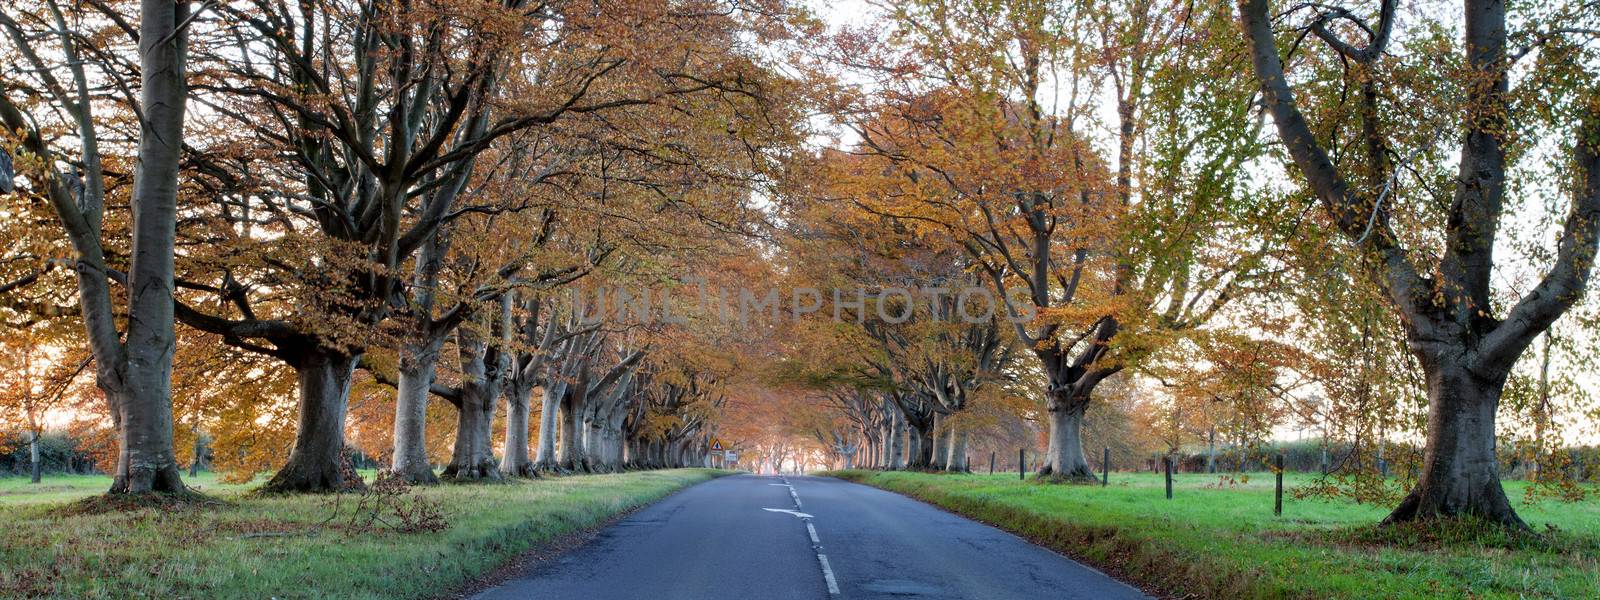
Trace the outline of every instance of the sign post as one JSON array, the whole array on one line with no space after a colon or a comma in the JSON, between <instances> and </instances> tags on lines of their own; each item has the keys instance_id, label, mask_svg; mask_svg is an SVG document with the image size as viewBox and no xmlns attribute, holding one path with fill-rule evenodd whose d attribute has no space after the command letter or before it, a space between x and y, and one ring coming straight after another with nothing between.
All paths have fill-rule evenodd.
<instances>
[{"instance_id":1,"label":"sign post","mask_svg":"<svg viewBox=\"0 0 1600 600\"><path fill-rule=\"evenodd\" d=\"M710 441L709 448L711 456L716 458L720 463L719 467L726 468L728 460L726 457L723 442L718 438L713 437Z\"/></svg>"}]
</instances>

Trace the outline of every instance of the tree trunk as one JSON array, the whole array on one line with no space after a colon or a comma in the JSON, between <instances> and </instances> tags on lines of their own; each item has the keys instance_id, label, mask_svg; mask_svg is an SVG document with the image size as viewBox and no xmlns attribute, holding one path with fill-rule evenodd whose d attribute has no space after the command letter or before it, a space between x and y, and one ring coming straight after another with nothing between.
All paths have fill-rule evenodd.
<instances>
[{"instance_id":1,"label":"tree trunk","mask_svg":"<svg viewBox=\"0 0 1600 600\"><path fill-rule=\"evenodd\" d=\"M1089 480L1094 478L1092 471L1086 460L1082 446L1081 428L1087 403L1087 399L1074 399L1052 398L1048 413L1050 421L1050 434L1044 463L1039 472L1040 477L1050 476L1057 478L1080 480Z\"/></svg>"},{"instance_id":2,"label":"tree trunk","mask_svg":"<svg viewBox=\"0 0 1600 600\"><path fill-rule=\"evenodd\" d=\"M115 404L121 410L119 468L111 493L174 492L184 491L174 453L171 395L171 366L175 347L173 290L176 201L186 96L186 33L178 26L188 19L188 5L167 0L142 0L140 10L141 102L143 109L131 204L133 230L127 284L129 320L125 337L120 395ZM87 275L104 278L104 272Z\"/></svg>"},{"instance_id":3,"label":"tree trunk","mask_svg":"<svg viewBox=\"0 0 1600 600\"><path fill-rule=\"evenodd\" d=\"M398 382L391 463L391 472L410 483L430 484L438 482L427 454L426 443L426 416L440 348L443 341L441 337L420 346L408 345L403 351L411 356L401 357Z\"/></svg>"},{"instance_id":4,"label":"tree trunk","mask_svg":"<svg viewBox=\"0 0 1600 600\"><path fill-rule=\"evenodd\" d=\"M541 401L540 429L538 434L534 469L542 471L554 470L557 465L556 445L558 432L558 424L557 420L566 388L564 384L551 382L542 389Z\"/></svg>"},{"instance_id":5,"label":"tree trunk","mask_svg":"<svg viewBox=\"0 0 1600 600\"><path fill-rule=\"evenodd\" d=\"M893 426L893 415L891 414L885 420L880 428L880 441L881 447L880 454L882 463L880 467L886 470L893 469L892 462L892 447L894 443Z\"/></svg>"},{"instance_id":6,"label":"tree trunk","mask_svg":"<svg viewBox=\"0 0 1600 600\"><path fill-rule=\"evenodd\" d=\"M205 447L202 441L202 436L198 430L194 430L193 433L194 438L193 455L189 469L189 476L192 478L197 477L204 455Z\"/></svg>"},{"instance_id":7,"label":"tree trunk","mask_svg":"<svg viewBox=\"0 0 1600 600\"><path fill-rule=\"evenodd\" d=\"M904 417L896 411L891 413L892 423L888 441L889 453L888 470L902 470L906 467L905 454L905 444L906 430Z\"/></svg>"},{"instance_id":8,"label":"tree trunk","mask_svg":"<svg viewBox=\"0 0 1600 600\"><path fill-rule=\"evenodd\" d=\"M931 427L926 430L919 432L920 438L918 448L918 454L919 468L925 470L933 468L935 446L937 439L935 431Z\"/></svg>"},{"instance_id":9,"label":"tree trunk","mask_svg":"<svg viewBox=\"0 0 1600 600\"><path fill-rule=\"evenodd\" d=\"M933 422L930 432L932 441L927 468L934 470L944 470L946 459L948 455L948 432L944 422L944 418L941 414L936 412L933 416Z\"/></svg>"},{"instance_id":10,"label":"tree trunk","mask_svg":"<svg viewBox=\"0 0 1600 600\"><path fill-rule=\"evenodd\" d=\"M1216 473L1216 446L1215 442L1216 434L1215 427L1211 427L1208 432L1208 439L1206 469L1208 473Z\"/></svg>"},{"instance_id":11,"label":"tree trunk","mask_svg":"<svg viewBox=\"0 0 1600 600\"><path fill-rule=\"evenodd\" d=\"M1384 524L1454 517L1475 517L1520 529L1528 528L1511 506L1500 482L1496 452L1495 417L1506 374L1481 377L1454 365L1430 365L1424 362L1429 401L1427 444L1423 460L1422 473L1415 487L1385 520Z\"/></svg>"},{"instance_id":12,"label":"tree trunk","mask_svg":"<svg viewBox=\"0 0 1600 600\"><path fill-rule=\"evenodd\" d=\"M492 424L497 396L495 386L468 385L463 387L458 411L457 436L453 447L452 460L442 472L442 478L457 481L501 480L500 469L492 450Z\"/></svg>"},{"instance_id":13,"label":"tree trunk","mask_svg":"<svg viewBox=\"0 0 1600 600\"><path fill-rule=\"evenodd\" d=\"M595 472L607 473L614 472L612 438L609 430L602 427L596 429L593 435L593 444L588 447L591 448L590 457L591 469Z\"/></svg>"},{"instance_id":14,"label":"tree trunk","mask_svg":"<svg viewBox=\"0 0 1600 600\"><path fill-rule=\"evenodd\" d=\"M598 473L603 472L603 432L599 421L591 416L582 420L580 427L582 441L580 445L581 455L575 457L575 467L583 472Z\"/></svg>"},{"instance_id":15,"label":"tree trunk","mask_svg":"<svg viewBox=\"0 0 1600 600\"><path fill-rule=\"evenodd\" d=\"M508 395L507 416L507 429L502 454L501 473L509 477L534 477L536 473L529 451L529 416L532 389L526 385L513 383Z\"/></svg>"},{"instance_id":16,"label":"tree trunk","mask_svg":"<svg viewBox=\"0 0 1600 600\"><path fill-rule=\"evenodd\" d=\"M622 428L626 414L620 407L614 407L612 413L606 421L605 436L605 449L604 464L608 472L620 472L624 470L625 438Z\"/></svg>"},{"instance_id":17,"label":"tree trunk","mask_svg":"<svg viewBox=\"0 0 1600 600\"><path fill-rule=\"evenodd\" d=\"M625 470L625 462L626 444L625 439L620 430L613 428L608 430L608 445L606 465L611 472L621 472Z\"/></svg>"},{"instance_id":18,"label":"tree trunk","mask_svg":"<svg viewBox=\"0 0 1600 600\"><path fill-rule=\"evenodd\" d=\"M300 398L296 439L288 461L262 489L269 492L324 492L363 486L361 481L346 481L343 475L343 437L350 382L359 356L351 356L328 348L313 348L306 350L296 368Z\"/></svg>"},{"instance_id":19,"label":"tree trunk","mask_svg":"<svg viewBox=\"0 0 1600 600\"><path fill-rule=\"evenodd\" d=\"M39 448L39 434L36 430L30 433L30 443L31 483L36 484L41 483L42 479L42 463Z\"/></svg>"},{"instance_id":20,"label":"tree trunk","mask_svg":"<svg viewBox=\"0 0 1600 600\"><path fill-rule=\"evenodd\" d=\"M906 469L911 470L917 470L926 468L928 463L928 454L931 450L931 436L927 431L908 423Z\"/></svg>"},{"instance_id":21,"label":"tree trunk","mask_svg":"<svg viewBox=\"0 0 1600 600\"><path fill-rule=\"evenodd\" d=\"M558 459L560 468L566 470L576 470L584 458L581 438L583 434L576 390L562 395L560 421L560 445ZM574 390L582 386L573 386Z\"/></svg>"},{"instance_id":22,"label":"tree trunk","mask_svg":"<svg viewBox=\"0 0 1600 600\"><path fill-rule=\"evenodd\" d=\"M966 431L958 431L952 430L950 434L949 456L946 462L946 470L953 472L967 472L969 468L967 463L966 448L968 435Z\"/></svg>"}]
</instances>

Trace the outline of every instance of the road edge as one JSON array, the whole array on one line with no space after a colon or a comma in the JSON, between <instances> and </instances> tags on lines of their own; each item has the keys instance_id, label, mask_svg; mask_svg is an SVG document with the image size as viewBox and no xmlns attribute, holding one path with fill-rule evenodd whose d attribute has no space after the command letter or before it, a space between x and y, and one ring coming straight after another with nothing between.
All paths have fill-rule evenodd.
<instances>
[{"instance_id":1,"label":"road edge","mask_svg":"<svg viewBox=\"0 0 1600 600\"><path fill-rule=\"evenodd\" d=\"M1022 521L1031 519L1038 522L1037 515L1019 509L945 493L929 493L925 490L903 490L878 485L859 476L869 473L835 472L830 471L807 474L866 486L927 504L945 512L999 529L1099 572L1108 577L1158 599L1171 600L1194 598L1252 598L1261 595L1253 592L1249 586L1197 593L1192 590L1179 591L1170 585L1169 580L1187 575L1188 571L1173 553L1154 551L1145 544L1117 534L1119 528L1086 526L1051 519L1061 527L1050 529L1029 528ZM1169 577L1150 577L1145 574L1151 569L1135 569L1135 565L1166 566ZM1090 555L1079 551L1085 544L1099 548L1108 545L1103 556ZM976 504L989 511L980 513Z\"/></svg>"},{"instance_id":2,"label":"road edge","mask_svg":"<svg viewBox=\"0 0 1600 600\"><path fill-rule=\"evenodd\" d=\"M434 596L434 600L463 600L527 574L550 560L591 543L601 531L629 517L641 510L664 501L690 489L727 476L738 475L738 471L716 470L709 479L678 488L653 500L623 509L593 524L541 542L533 548L510 558L496 566L464 581L450 591Z\"/></svg>"}]
</instances>

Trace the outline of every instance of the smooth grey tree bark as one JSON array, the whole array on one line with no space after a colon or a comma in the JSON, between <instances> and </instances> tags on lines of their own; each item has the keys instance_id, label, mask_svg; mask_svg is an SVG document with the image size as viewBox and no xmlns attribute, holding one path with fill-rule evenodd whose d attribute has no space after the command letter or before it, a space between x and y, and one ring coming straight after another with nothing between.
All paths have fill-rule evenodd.
<instances>
[{"instance_id":1,"label":"smooth grey tree bark","mask_svg":"<svg viewBox=\"0 0 1600 600\"><path fill-rule=\"evenodd\" d=\"M886 437L888 459L886 467L890 470L902 470L906 467L905 454L905 446L904 442L906 434L905 419L897 405L891 401L885 400L886 408L889 413L889 431Z\"/></svg>"},{"instance_id":2,"label":"smooth grey tree bark","mask_svg":"<svg viewBox=\"0 0 1600 600\"><path fill-rule=\"evenodd\" d=\"M913 470L925 468L927 460L922 449L927 443L923 432L908 426L906 445L906 469Z\"/></svg>"},{"instance_id":3,"label":"smooth grey tree bark","mask_svg":"<svg viewBox=\"0 0 1600 600\"><path fill-rule=\"evenodd\" d=\"M449 243L447 232L441 228L419 249L413 275L412 296L406 320L410 330L400 349L393 439L390 472L412 484L430 484L439 482L426 451L426 416L441 350L450 330L456 326L459 316L446 321L434 320L434 309L438 278Z\"/></svg>"},{"instance_id":4,"label":"smooth grey tree bark","mask_svg":"<svg viewBox=\"0 0 1600 600\"><path fill-rule=\"evenodd\" d=\"M344 476L344 429L349 389L360 355L353 355L320 346L310 346L297 354L298 358L292 365L296 371L299 400L296 440L286 463L267 483L263 489L270 492L321 492L362 486L361 481L347 481Z\"/></svg>"},{"instance_id":5,"label":"smooth grey tree bark","mask_svg":"<svg viewBox=\"0 0 1600 600\"><path fill-rule=\"evenodd\" d=\"M532 386L526 384L519 378L514 378L507 391L506 433L501 452L501 472L504 477L536 477L530 452L530 440L529 435Z\"/></svg>"},{"instance_id":6,"label":"smooth grey tree bark","mask_svg":"<svg viewBox=\"0 0 1600 600\"><path fill-rule=\"evenodd\" d=\"M544 309L544 302L540 297L530 294L524 302L518 333L524 348L516 353L511 365L510 379L507 384L507 430L502 450L501 473L508 477L535 477L538 470L530 454L529 426L532 392L537 387L544 387L547 397L555 385L546 372L547 365L560 364L560 357L551 355L557 350L560 339L556 311ZM546 400L541 407L541 421L553 417L554 407ZM541 435L550 427L551 423L541 423Z\"/></svg>"},{"instance_id":7,"label":"smooth grey tree bark","mask_svg":"<svg viewBox=\"0 0 1600 600\"><path fill-rule=\"evenodd\" d=\"M547 471L556 469L559 463L557 454L558 428L558 417L562 406L566 404L565 397L571 393L570 386L563 381L552 381L545 386L542 392L541 403L540 428L537 443L534 468L538 471Z\"/></svg>"},{"instance_id":8,"label":"smooth grey tree bark","mask_svg":"<svg viewBox=\"0 0 1600 600\"><path fill-rule=\"evenodd\" d=\"M574 396L588 384L578 385L578 379L588 375L587 364L598 350L602 340L601 334L593 324L586 323L581 315L574 314L570 318L569 329L576 330L583 329L582 333L572 336L561 343L560 359L544 388L542 401L541 422L534 468L539 471L552 471L569 470L568 457L576 453L578 430L576 426L577 410L582 401Z\"/></svg>"},{"instance_id":9,"label":"smooth grey tree bark","mask_svg":"<svg viewBox=\"0 0 1600 600\"><path fill-rule=\"evenodd\" d=\"M558 468L564 471L575 471L583 461L581 418L583 407L587 400L584 396L589 391L589 369L581 366L575 375L575 379L561 399L560 410L560 443L557 456ZM587 362L589 357L584 357L580 363Z\"/></svg>"},{"instance_id":10,"label":"smooth grey tree bark","mask_svg":"<svg viewBox=\"0 0 1600 600\"><path fill-rule=\"evenodd\" d=\"M142 0L140 14L141 129L132 200L133 234L128 281L129 322L127 327L124 381L127 389L118 403L122 408L122 433L126 470L117 474L123 492L150 490L183 490L172 446L171 372L175 343L173 294L178 173L182 155L183 125L187 95L186 70L188 4L169 0Z\"/></svg>"},{"instance_id":11,"label":"smooth grey tree bark","mask_svg":"<svg viewBox=\"0 0 1600 600\"><path fill-rule=\"evenodd\" d=\"M172 445L171 364L175 346L173 294L177 196L187 95L188 3L168 0L141 0L139 18L140 128L131 202L130 268L124 277L108 269L102 240L106 190L95 119L91 112L91 88L77 40L82 39L57 11L54 32L72 84L63 86L34 49L34 40L6 13L0 10L0 23L41 78L55 103L73 118L81 153L81 185L74 185L80 178L53 170L57 160L37 130L7 96L0 95L0 119L10 130L24 132L23 148L52 167L45 195L65 228L75 252L81 314L97 367L96 382L108 399L118 440L118 460L110 493L185 492ZM126 288L127 328L119 332L109 282L116 278Z\"/></svg>"},{"instance_id":12,"label":"smooth grey tree bark","mask_svg":"<svg viewBox=\"0 0 1600 600\"><path fill-rule=\"evenodd\" d=\"M950 472L966 472L970 470L967 461L967 452L968 432L964 430L953 429L950 434L949 455L946 461L946 470Z\"/></svg>"},{"instance_id":13,"label":"smooth grey tree bark","mask_svg":"<svg viewBox=\"0 0 1600 600\"><path fill-rule=\"evenodd\" d=\"M500 480L501 476L499 464L493 453L492 434L493 417L509 374L513 294L508 292L498 297L498 308L489 327L493 342L484 339L470 327L457 328L457 347L462 382L447 397L457 408L457 430L451 460L441 474L441 478L456 481Z\"/></svg>"},{"instance_id":14,"label":"smooth grey tree bark","mask_svg":"<svg viewBox=\"0 0 1600 600\"><path fill-rule=\"evenodd\" d=\"M39 447L39 435L37 431L30 431L29 444L31 472L30 483L37 484L42 482L42 464Z\"/></svg>"},{"instance_id":15,"label":"smooth grey tree bark","mask_svg":"<svg viewBox=\"0 0 1600 600\"><path fill-rule=\"evenodd\" d=\"M1216 473L1216 434L1215 425L1208 429L1207 444L1207 448L1206 469L1208 473Z\"/></svg>"},{"instance_id":16,"label":"smooth grey tree bark","mask_svg":"<svg viewBox=\"0 0 1600 600\"><path fill-rule=\"evenodd\" d=\"M933 415L929 433L931 441L931 447L927 468L940 471L945 470L945 463L948 456L948 429L944 423L944 414L936 411Z\"/></svg>"},{"instance_id":17,"label":"smooth grey tree bark","mask_svg":"<svg viewBox=\"0 0 1600 600\"><path fill-rule=\"evenodd\" d=\"M597 451L592 455L593 469L599 472L619 472L623 470L623 447L624 437L623 427L631 405L637 401L634 385L634 371L630 367L614 385L596 411L591 426L595 431Z\"/></svg>"},{"instance_id":18,"label":"smooth grey tree bark","mask_svg":"<svg viewBox=\"0 0 1600 600\"><path fill-rule=\"evenodd\" d=\"M560 464L562 469L572 471L589 471L595 466L594 457L590 456L591 448L586 445L590 438L591 423L596 421L595 408L607 401L606 396L622 377L630 373L634 367L646 354L642 351L635 351L625 356L596 379L592 378L587 365L592 364L592 358L585 359L566 402L562 407L562 442ZM602 345L593 346L597 352Z\"/></svg>"},{"instance_id":19,"label":"smooth grey tree bark","mask_svg":"<svg viewBox=\"0 0 1600 600\"><path fill-rule=\"evenodd\" d=\"M398 377L392 453L390 472L414 484L429 484L439 482L426 452L426 414L440 351L444 340L441 335L421 344L409 343L403 345Z\"/></svg>"}]
</instances>

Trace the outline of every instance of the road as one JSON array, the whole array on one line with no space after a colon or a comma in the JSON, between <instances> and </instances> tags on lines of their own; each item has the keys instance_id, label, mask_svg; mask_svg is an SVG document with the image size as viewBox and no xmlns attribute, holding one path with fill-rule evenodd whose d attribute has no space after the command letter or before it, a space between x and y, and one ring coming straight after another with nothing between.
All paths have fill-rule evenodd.
<instances>
[{"instance_id":1,"label":"road","mask_svg":"<svg viewBox=\"0 0 1600 600\"><path fill-rule=\"evenodd\" d=\"M533 566L530 571L473 597L480 600L528 599L771 600L962 599L1146 599L1142 593L1099 572L1002 531L887 491L828 478L739 475L721 478L686 489L601 531L591 543Z\"/></svg>"}]
</instances>

